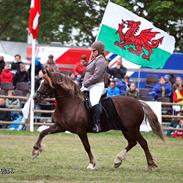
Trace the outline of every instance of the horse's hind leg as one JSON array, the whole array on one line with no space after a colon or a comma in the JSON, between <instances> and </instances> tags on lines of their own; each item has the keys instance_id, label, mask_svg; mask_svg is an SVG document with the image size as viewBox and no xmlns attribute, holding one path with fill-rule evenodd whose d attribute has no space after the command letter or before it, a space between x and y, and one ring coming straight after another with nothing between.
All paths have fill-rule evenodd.
<instances>
[{"instance_id":1,"label":"horse's hind leg","mask_svg":"<svg viewBox=\"0 0 183 183\"><path fill-rule=\"evenodd\" d=\"M86 152L87 152L89 159L89 166L88 164L87 169L94 170L96 167L96 162L94 157L91 151L90 145L88 139L87 134L85 133L80 133L82 134L78 134L82 142Z\"/></svg>"},{"instance_id":2,"label":"horse's hind leg","mask_svg":"<svg viewBox=\"0 0 183 183\"><path fill-rule=\"evenodd\" d=\"M117 168L121 165L123 160L125 160L127 153L127 152L137 144L136 139L131 135L135 133L131 131L126 132L128 131L126 131L124 132L123 133L128 142L128 144L126 148L117 154L115 159L114 160L114 167Z\"/></svg>"},{"instance_id":3,"label":"horse's hind leg","mask_svg":"<svg viewBox=\"0 0 183 183\"><path fill-rule=\"evenodd\" d=\"M147 142L144 138L140 133L140 131L137 136L137 140L140 145L143 149L145 153L147 161L148 167L149 170L153 170L154 168L158 167L154 161L152 156L149 150Z\"/></svg>"},{"instance_id":4,"label":"horse's hind leg","mask_svg":"<svg viewBox=\"0 0 183 183\"><path fill-rule=\"evenodd\" d=\"M55 133L60 132L62 131L59 125L55 124L53 125L48 128L44 130L40 133L38 138L34 146L33 145L32 158L34 159L39 155L42 150L41 145L42 140L46 135Z\"/></svg>"}]
</instances>

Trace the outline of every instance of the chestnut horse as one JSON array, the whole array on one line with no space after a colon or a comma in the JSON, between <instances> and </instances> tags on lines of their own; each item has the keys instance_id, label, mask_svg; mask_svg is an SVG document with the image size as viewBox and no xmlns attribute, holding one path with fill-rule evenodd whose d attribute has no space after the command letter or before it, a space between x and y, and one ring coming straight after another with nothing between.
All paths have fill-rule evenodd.
<instances>
[{"instance_id":1,"label":"chestnut horse","mask_svg":"<svg viewBox=\"0 0 183 183\"><path fill-rule=\"evenodd\" d=\"M52 121L54 124L47 129L43 130L39 135L38 139L33 147L32 156L34 158L38 156L42 149L41 144L42 140L46 135L60 132L69 131L77 134L82 142L86 152L87 152L89 159L89 164L86 169L96 169L96 161L92 152L90 146L87 135L88 132L91 132L91 123L90 118L84 104L84 98L83 94L78 86L69 78L65 76L60 73L53 72L49 72L44 70L43 75L43 79L34 97L35 103L38 103L45 98L49 96L55 97L57 105L54 112L52 116ZM117 168L119 167L126 156L128 151L135 146L138 142L144 151L147 160L148 168L152 170L157 167L157 166L149 150L147 142L143 137L139 131L142 121L147 118L154 133L164 140L164 136L156 115L148 105L142 101L137 100L129 97L121 96L112 97L112 100L119 118L119 122L123 128L120 129L127 140L128 144L126 148L117 154L114 160L114 167ZM113 129L105 126L105 121L102 121L102 127L103 131L107 131Z\"/></svg>"}]
</instances>

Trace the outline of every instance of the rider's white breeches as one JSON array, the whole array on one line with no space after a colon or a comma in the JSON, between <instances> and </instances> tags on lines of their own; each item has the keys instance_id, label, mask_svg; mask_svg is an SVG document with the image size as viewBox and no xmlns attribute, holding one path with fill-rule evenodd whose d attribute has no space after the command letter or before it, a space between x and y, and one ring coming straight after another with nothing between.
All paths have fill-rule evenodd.
<instances>
[{"instance_id":1,"label":"rider's white breeches","mask_svg":"<svg viewBox=\"0 0 183 183\"><path fill-rule=\"evenodd\" d=\"M97 104L98 104L103 93L105 87L104 86L104 82L101 82L90 86L89 89L89 96L92 107Z\"/></svg>"}]
</instances>

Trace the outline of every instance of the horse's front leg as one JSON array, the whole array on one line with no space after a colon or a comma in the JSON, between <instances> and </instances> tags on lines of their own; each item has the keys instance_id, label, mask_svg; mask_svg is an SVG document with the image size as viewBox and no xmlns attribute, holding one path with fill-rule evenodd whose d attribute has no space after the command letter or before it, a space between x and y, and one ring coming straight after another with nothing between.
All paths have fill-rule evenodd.
<instances>
[{"instance_id":1,"label":"horse's front leg","mask_svg":"<svg viewBox=\"0 0 183 183\"><path fill-rule=\"evenodd\" d=\"M90 145L88 139L87 134L85 133L81 133L83 134L78 134L82 142L86 152L87 152L89 159L89 166L88 164L87 169L94 170L96 169L96 162L94 157L91 151Z\"/></svg>"},{"instance_id":2,"label":"horse's front leg","mask_svg":"<svg viewBox=\"0 0 183 183\"><path fill-rule=\"evenodd\" d=\"M63 131L60 127L60 126L55 123L55 124L44 130L40 133L38 138L34 146L33 145L32 158L34 159L39 155L42 150L41 145L42 140L46 135L55 133Z\"/></svg>"}]
</instances>

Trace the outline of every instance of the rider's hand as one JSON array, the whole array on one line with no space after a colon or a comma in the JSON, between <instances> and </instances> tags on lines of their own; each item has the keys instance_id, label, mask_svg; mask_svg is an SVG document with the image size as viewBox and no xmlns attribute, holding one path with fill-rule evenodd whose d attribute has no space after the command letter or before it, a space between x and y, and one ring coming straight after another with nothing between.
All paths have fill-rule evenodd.
<instances>
[{"instance_id":1,"label":"rider's hand","mask_svg":"<svg viewBox=\"0 0 183 183\"><path fill-rule=\"evenodd\" d=\"M88 91L88 88L87 88L83 86L80 88L80 90L81 92Z\"/></svg>"}]
</instances>

